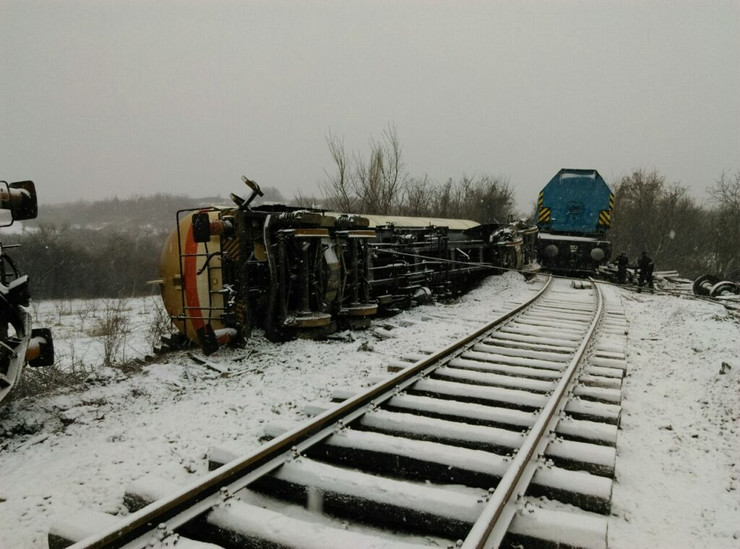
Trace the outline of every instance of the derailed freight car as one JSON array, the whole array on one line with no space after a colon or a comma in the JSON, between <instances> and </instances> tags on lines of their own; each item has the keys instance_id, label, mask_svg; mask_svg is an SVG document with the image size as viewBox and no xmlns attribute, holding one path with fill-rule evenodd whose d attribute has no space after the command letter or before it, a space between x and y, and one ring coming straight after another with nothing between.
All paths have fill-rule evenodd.
<instances>
[{"instance_id":1,"label":"derailed freight car","mask_svg":"<svg viewBox=\"0 0 740 549\"><path fill-rule=\"evenodd\" d=\"M576 169L561 169L539 193L537 214L538 242L538 260L543 269L570 274L586 274L595 272L599 266L607 263L611 254L611 243L607 240L606 235L611 225L612 214L614 205L614 195L601 175L596 170Z\"/></svg>"},{"instance_id":2,"label":"derailed freight car","mask_svg":"<svg viewBox=\"0 0 740 549\"><path fill-rule=\"evenodd\" d=\"M305 336L321 336L344 327L365 327L375 315L388 314L435 296L452 296L465 291L498 268L520 268L534 261L536 227L517 225L481 225L472 221L371 215L363 216L277 205L249 206L255 197L262 194L257 184L243 177L253 192L248 200L232 194L236 206L202 208L177 212L177 226L168 239L162 254L159 282L165 306L179 332L188 340L201 346L207 355L224 343L241 343L248 338L254 325L264 329L266 336L276 341Z\"/></svg>"}]
</instances>

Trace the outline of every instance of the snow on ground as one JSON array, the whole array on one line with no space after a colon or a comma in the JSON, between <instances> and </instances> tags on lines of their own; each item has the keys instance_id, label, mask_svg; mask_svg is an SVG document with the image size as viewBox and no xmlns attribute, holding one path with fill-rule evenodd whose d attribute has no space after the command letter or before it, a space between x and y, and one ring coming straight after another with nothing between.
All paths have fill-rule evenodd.
<instances>
[{"instance_id":1,"label":"snow on ground","mask_svg":"<svg viewBox=\"0 0 740 549\"><path fill-rule=\"evenodd\" d=\"M630 324L628 343L628 375L624 386L622 423L618 441L617 472L610 534L614 547L685 547L740 548L740 493L738 486L740 467L740 325L721 306L699 300L624 292L622 299Z\"/></svg>"},{"instance_id":2,"label":"snow on ground","mask_svg":"<svg viewBox=\"0 0 740 549\"><path fill-rule=\"evenodd\" d=\"M259 444L265 425L276 420L303 421L302 407L313 400L329 400L333 390L365 386L384 374L386 363L407 354L444 347L493 315L532 295L541 282L526 283L516 274L489 278L481 287L452 303L426 305L374 323L372 330L342 333L340 340L270 343L256 332L244 350L221 350L209 360L229 369L225 376L197 363L184 354L174 354L133 372L100 367L104 350L99 338L91 337L105 308L84 302L49 302L33 306L38 325L52 326L62 366L93 370L83 387L33 399L15 400L0 410L0 547L45 547L49 524L83 508L120 514L124 489L133 481L152 474L184 485L205 472L209 447L231 445L254 450ZM612 290L612 297L623 302L631 326L628 342L629 373L625 385L624 415L620 432L610 547L739 547L740 541L740 498L737 486L740 450L740 328L719 306L695 300ZM125 342L126 357L145 354L157 303L150 298L125 302L132 329ZM723 361L731 366L723 375L719 373Z\"/></svg>"}]
</instances>

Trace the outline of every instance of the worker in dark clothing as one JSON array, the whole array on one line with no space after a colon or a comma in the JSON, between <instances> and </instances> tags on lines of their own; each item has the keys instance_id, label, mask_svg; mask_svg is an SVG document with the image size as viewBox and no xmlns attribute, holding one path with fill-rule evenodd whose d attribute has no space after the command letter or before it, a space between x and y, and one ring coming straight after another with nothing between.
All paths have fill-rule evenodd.
<instances>
[{"instance_id":1,"label":"worker in dark clothing","mask_svg":"<svg viewBox=\"0 0 740 549\"><path fill-rule=\"evenodd\" d=\"M646 252L644 250L637 264L637 267L639 271L638 282L638 291L640 291L646 282L649 288L653 290L653 275L654 265L652 260L648 257Z\"/></svg>"},{"instance_id":2,"label":"worker in dark clothing","mask_svg":"<svg viewBox=\"0 0 740 549\"><path fill-rule=\"evenodd\" d=\"M626 277L628 262L628 258L625 252L621 252L619 256L616 259L616 263L618 271L618 282L623 285L626 281Z\"/></svg>"}]
</instances>

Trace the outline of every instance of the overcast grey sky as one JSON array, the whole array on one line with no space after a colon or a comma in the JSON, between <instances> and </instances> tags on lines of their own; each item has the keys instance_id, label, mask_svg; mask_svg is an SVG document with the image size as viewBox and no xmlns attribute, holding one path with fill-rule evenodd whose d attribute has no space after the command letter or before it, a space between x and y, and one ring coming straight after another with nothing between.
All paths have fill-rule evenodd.
<instances>
[{"instance_id":1,"label":"overcast grey sky","mask_svg":"<svg viewBox=\"0 0 740 549\"><path fill-rule=\"evenodd\" d=\"M0 0L0 180L35 179L42 203L166 192L200 196L243 191L242 173L291 197L297 192L319 194L318 183L332 167L325 137L331 132L344 139L347 149L368 152L370 139L393 123L400 139L408 172L441 180L483 174L506 177L515 189L519 208L528 210L539 189L562 167L597 168L610 183L637 168L656 169L670 181L690 186L698 198L725 170L740 171L740 1L414 1L354 1L252 2L242 1Z\"/></svg>"}]
</instances>

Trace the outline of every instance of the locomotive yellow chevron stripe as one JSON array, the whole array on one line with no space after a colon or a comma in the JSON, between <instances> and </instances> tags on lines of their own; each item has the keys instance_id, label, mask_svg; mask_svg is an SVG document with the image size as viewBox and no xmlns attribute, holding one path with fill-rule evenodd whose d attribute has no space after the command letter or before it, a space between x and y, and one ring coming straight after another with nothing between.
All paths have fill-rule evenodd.
<instances>
[{"instance_id":1,"label":"locomotive yellow chevron stripe","mask_svg":"<svg viewBox=\"0 0 740 549\"><path fill-rule=\"evenodd\" d=\"M540 223L549 222L551 217L551 208L541 207L539 208L538 217L538 222Z\"/></svg>"},{"instance_id":2,"label":"locomotive yellow chevron stripe","mask_svg":"<svg viewBox=\"0 0 740 549\"><path fill-rule=\"evenodd\" d=\"M538 208L540 211L543 207L543 202L544 192L542 191L540 191L538 198Z\"/></svg>"},{"instance_id":3,"label":"locomotive yellow chevron stripe","mask_svg":"<svg viewBox=\"0 0 740 549\"><path fill-rule=\"evenodd\" d=\"M605 227L611 227L611 217L615 201L615 195L612 193L610 193L609 204L609 208L606 210L602 210L599 212L598 225Z\"/></svg>"},{"instance_id":4,"label":"locomotive yellow chevron stripe","mask_svg":"<svg viewBox=\"0 0 740 549\"><path fill-rule=\"evenodd\" d=\"M603 226L610 227L611 223L611 210L603 210L599 212L598 225Z\"/></svg>"}]
</instances>

